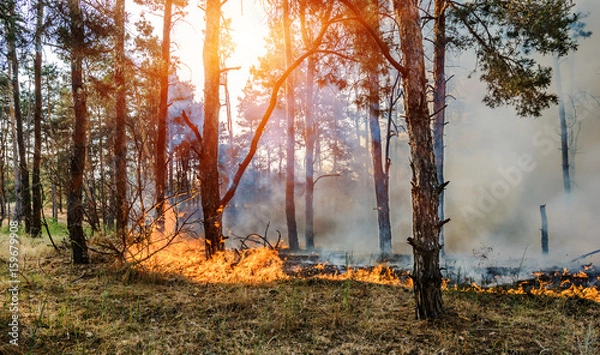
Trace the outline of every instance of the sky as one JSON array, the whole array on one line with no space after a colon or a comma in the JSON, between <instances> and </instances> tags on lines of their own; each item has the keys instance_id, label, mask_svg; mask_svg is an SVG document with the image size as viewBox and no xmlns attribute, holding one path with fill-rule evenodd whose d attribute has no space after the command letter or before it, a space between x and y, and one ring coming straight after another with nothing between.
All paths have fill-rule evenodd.
<instances>
[{"instance_id":1,"label":"sky","mask_svg":"<svg viewBox=\"0 0 600 355\"><path fill-rule=\"evenodd\" d=\"M228 67L241 67L240 70L231 71L228 76L231 97L233 102L233 112L236 113L237 98L241 95L242 90L248 78L250 68L264 51L264 38L268 33L266 15L259 4L254 0L230 0L225 3L222 8L224 16L232 19L232 37L236 45L235 51L226 63ZM203 93L203 67L202 58L204 22L204 13L198 6L199 0L191 0L185 10L187 14L185 19L177 21L173 26L172 35L172 54L180 58L181 64L177 71L181 81L191 81L196 87L196 99L201 101ZM154 25L156 34L162 37L162 14L155 14L146 16ZM140 11L139 7L132 3L130 9L134 16Z\"/></svg>"}]
</instances>

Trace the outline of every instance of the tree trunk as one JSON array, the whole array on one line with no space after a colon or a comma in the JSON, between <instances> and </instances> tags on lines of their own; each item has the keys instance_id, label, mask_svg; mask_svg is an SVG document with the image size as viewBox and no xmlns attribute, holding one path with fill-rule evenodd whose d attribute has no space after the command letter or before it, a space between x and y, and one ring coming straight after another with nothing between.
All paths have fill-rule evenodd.
<instances>
[{"instance_id":1,"label":"tree trunk","mask_svg":"<svg viewBox=\"0 0 600 355\"><path fill-rule=\"evenodd\" d=\"M42 37L42 33L44 5L43 0L38 0L36 6L36 11L35 52L34 71L35 93L34 128L34 148L32 178L32 201L33 203L31 237L37 237L41 236L42 221L41 220L43 204L42 197L42 185L40 176L41 158L41 149L42 141L41 132L42 110Z\"/></svg>"},{"instance_id":2,"label":"tree trunk","mask_svg":"<svg viewBox=\"0 0 600 355\"><path fill-rule=\"evenodd\" d=\"M544 204L545 205L540 205L541 225L541 246L543 255L548 255L549 250L548 241L548 224L546 210L546 205Z\"/></svg>"},{"instance_id":3,"label":"tree trunk","mask_svg":"<svg viewBox=\"0 0 600 355\"><path fill-rule=\"evenodd\" d=\"M433 73L434 86L433 107L434 116L433 131L433 136L436 168L437 170L437 181L440 186L444 184L444 138L446 95L445 56L446 49L445 20L446 0L435 0L434 5L434 47L433 60L434 64ZM444 191L442 190L439 195L438 217L440 221L444 221ZM441 253L444 254L444 230L442 226L439 237L441 248Z\"/></svg>"},{"instance_id":4,"label":"tree trunk","mask_svg":"<svg viewBox=\"0 0 600 355\"><path fill-rule=\"evenodd\" d=\"M306 77L306 116L305 120L306 150L305 163L306 167L305 171L306 183L305 206L305 223L306 249L310 250L315 248L314 239L315 234L314 229L314 164L315 142L317 136L316 127L314 120L314 93L313 86L315 66L315 60L312 56L308 61Z\"/></svg>"},{"instance_id":5,"label":"tree trunk","mask_svg":"<svg viewBox=\"0 0 600 355\"><path fill-rule=\"evenodd\" d=\"M18 72L19 68L16 47L16 31L15 26L14 1L9 1L9 18L6 24L7 33L6 37L7 41L7 56L12 73L11 78L14 112L16 131L16 138L18 150L18 171L19 181L17 193L19 197L21 206L20 214L16 220L23 219L27 233L31 231L31 196L29 180L29 172L27 168L27 159L26 148L23 129L23 118L21 110L20 100L19 77Z\"/></svg>"},{"instance_id":6,"label":"tree trunk","mask_svg":"<svg viewBox=\"0 0 600 355\"><path fill-rule=\"evenodd\" d=\"M561 144L562 171L563 177L563 183L565 194L570 194L571 190L570 170L569 155L568 132L563 90L561 77L560 64L558 56L554 54L554 67L557 90L557 94L559 101L559 116L560 122Z\"/></svg>"},{"instance_id":7,"label":"tree trunk","mask_svg":"<svg viewBox=\"0 0 600 355\"><path fill-rule=\"evenodd\" d=\"M379 103L379 78L377 65L370 63L366 63L368 74L367 73L368 96L370 100L368 112L369 116L368 119L369 129L371 133L371 153L373 165L373 175L377 209L379 240L379 248L382 257L389 256L392 252L392 238L390 216L388 180L384 171L381 132L379 121L380 106ZM371 4L369 25L379 34L378 0L373 0Z\"/></svg>"},{"instance_id":8,"label":"tree trunk","mask_svg":"<svg viewBox=\"0 0 600 355\"><path fill-rule=\"evenodd\" d=\"M86 160L86 138L88 123L86 108L86 95L83 83L82 63L84 55L85 35L83 18L79 4L79 0L69 0L68 4L70 13L71 45L71 84L73 97L75 118L72 138L73 144L70 171L70 179L68 187L67 212L68 226L73 255L73 263L78 264L84 264L89 262L88 252L83 227L84 208L82 199L84 178L84 171Z\"/></svg>"},{"instance_id":9,"label":"tree trunk","mask_svg":"<svg viewBox=\"0 0 600 355\"><path fill-rule=\"evenodd\" d=\"M162 63L160 77L160 99L155 152L155 156L156 162L155 166L156 190L156 210L159 229L164 225L164 205L165 195L166 173L167 169L166 160L166 146L167 126L168 102L169 77L170 57L170 39L172 8L172 0L166 0L164 5L163 26L163 35L161 47L161 53Z\"/></svg>"},{"instance_id":10,"label":"tree trunk","mask_svg":"<svg viewBox=\"0 0 600 355\"><path fill-rule=\"evenodd\" d=\"M439 232L441 224L438 218L439 193L430 122L430 118L427 103L427 81L425 73L423 42L419 9L415 1L395 0L394 4L400 31L402 58L406 73L403 78L405 112L411 152L413 220L413 238L407 239L413 248L414 260L413 280L416 306L416 318L425 319L440 317L444 312L441 292L442 278L439 266Z\"/></svg>"},{"instance_id":11,"label":"tree trunk","mask_svg":"<svg viewBox=\"0 0 600 355\"><path fill-rule=\"evenodd\" d=\"M292 74L287 78L286 93L286 106L287 128L286 163L286 180L285 203L285 208L288 231L288 241L291 250L299 250L296 218L294 193L295 189L295 129L294 124L295 114L294 103L295 105L294 90L294 84ZM290 67L293 62L291 32L291 13L289 4L289 0L283 0L283 27L285 47L285 56L286 66Z\"/></svg>"},{"instance_id":12,"label":"tree trunk","mask_svg":"<svg viewBox=\"0 0 600 355\"><path fill-rule=\"evenodd\" d=\"M219 44L221 9L220 0L206 0L206 27L203 53L205 78L204 83L204 116L203 139L200 161L200 171L202 206L204 218L205 242L206 253L209 258L219 251L224 249L224 241L222 235L222 220L223 206L221 206L219 183L218 160L219 126L219 113L221 105L219 92L220 84L220 69Z\"/></svg>"},{"instance_id":13,"label":"tree trunk","mask_svg":"<svg viewBox=\"0 0 600 355\"><path fill-rule=\"evenodd\" d=\"M11 127L12 141L12 161L13 177L15 196L15 203L13 211L13 220L19 222L21 221L22 213L22 200L19 193L20 189L19 164L18 146L17 141L14 137L17 137L16 120L15 116L14 101L9 99L9 112L11 121L10 123ZM12 81L8 80L9 92L13 91ZM12 70L10 65L8 65L8 76L12 78ZM10 215L10 204L8 204L9 210L8 214Z\"/></svg>"},{"instance_id":14,"label":"tree trunk","mask_svg":"<svg viewBox=\"0 0 600 355\"><path fill-rule=\"evenodd\" d=\"M381 131L379 123L379 102L371 102L369 105L369 127L371 134L371 153L373 165L373 175L377 208L379 239L379 247L382 258L392 253L391 241L391 230L389 200L389 192L383 167L382 154ZM379 92L378 75L374 72L369 74L369 97L375 99L379 97Z\"/></svg>"},{"instance_id":15,"label":"tree trunk","mask_svg":"<svg viewBox=\"0 0 600 355\"><path fill-rule=\"evenodd\" d=\"M123 243L123 247L126 247L128 213L127 190L127 179L126 112L125 60L124 46L125 40L125 0L118 0L116 3L115 20L116 24L115 53L116 65L115 69L116 99L115 134L114 139L115 189L116 187L115 200L115 206L116 228L117 236Z\"/></svg>"}]
</instances>

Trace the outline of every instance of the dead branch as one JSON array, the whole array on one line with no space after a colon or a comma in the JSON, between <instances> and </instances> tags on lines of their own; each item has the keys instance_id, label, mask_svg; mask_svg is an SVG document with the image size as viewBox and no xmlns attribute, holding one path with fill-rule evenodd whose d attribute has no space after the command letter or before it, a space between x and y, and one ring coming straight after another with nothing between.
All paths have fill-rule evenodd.
<instances>
[{"instance_id":1,"label":"dead branch","mask_svg":"<svg viewBox=\"0 0 600 355\"><path fill-rule=\"evenodd\" d=\"M580 256L570 261L572 263L576 262L583 259L587 257L595 254L600 253L600 249L598 249Z\"/></svg>"},{"instance_id":2,"label":"dead branch","mask_svg":"<svg viewBox=\"0 0 600 355\"><path fill-rule=\"evenodd\" d=\"M330 177L340 177L343 175L340 173L337 173L333 174L325 174L320 176L314 181L313 185L317 185L316 184L320 179Z\"/></svg>"}]
</instances>

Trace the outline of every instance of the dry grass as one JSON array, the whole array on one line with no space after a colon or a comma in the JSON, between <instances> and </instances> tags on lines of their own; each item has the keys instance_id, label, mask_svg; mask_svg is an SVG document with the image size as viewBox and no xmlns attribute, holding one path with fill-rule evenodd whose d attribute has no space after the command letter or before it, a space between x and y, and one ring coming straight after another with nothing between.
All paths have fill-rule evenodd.
<instances>
[{"instance_id":1,"label":"dry grass","mask_svg":"<svg viewBox=\"0 0 600 355\"><path fill-rule=\"evenodd\" d=\"M397 285L385 285L348 279L343 280L278 278L274 281L252 283L239 281L211 283L204 279L180 276L176 273L183 265L171 265L172 271L115 269L103 264L80 267L71 266L67 254L56 256L53 251L37 246L23 247L27 255L22 264L20 311L22 324L19 347L7 345L8 337L4 329L0 334L0 354L312 354L600 354L600 303L574 298L450 291L444 293L447 315L444 319L432 321L415 321L411 289ZM8 324L10 315L5 301L0 314L0 324ZM5 288L7 276L3 268Z\"/></svg>"}]
</instances>

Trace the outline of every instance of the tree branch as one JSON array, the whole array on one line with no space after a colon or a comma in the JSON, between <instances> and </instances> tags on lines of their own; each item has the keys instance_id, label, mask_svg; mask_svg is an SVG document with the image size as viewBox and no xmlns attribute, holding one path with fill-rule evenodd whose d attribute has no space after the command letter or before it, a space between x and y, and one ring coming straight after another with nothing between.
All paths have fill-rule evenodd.
<instances>
[{"instance_id":1,"label":"tree branch","mask_svg":"<svg viewBox=\"0 0 600 355\"><path fill-rule=\"evenodd\" d=\"M238 169L235 174L231 185L221 200L220 205L225 206L231 201L239 185L241 179L257 150L259 141L272 114L276 106L278 93L288 77L305 59L317 52L328 29L334 21L331 19L325 22L314 42L312 48L299 57L294 62L282 75L275 83L273 87L268 107L263 116L256 130L256 132L251 142L249 150L243 161L239 165ZM333 6L331 3L325 14L324 19L329 17Z\"/></svg>"},{"instance_id":2,"label":"tree branch","mask_svg":"<svg viewBox=\"0 0 600 355\"><path fill-rule=\"evenodd\" d=\"M391 56L389 48L377 34L375 30L367 23L361 15L360 11L348 0L339 0L356 15L355 20L359 22L367 31L376 43L381 50L384 56L393 67L397 70L404 76L407 74L407 69L403 66Z\"/></svg>"}]
</instances>

